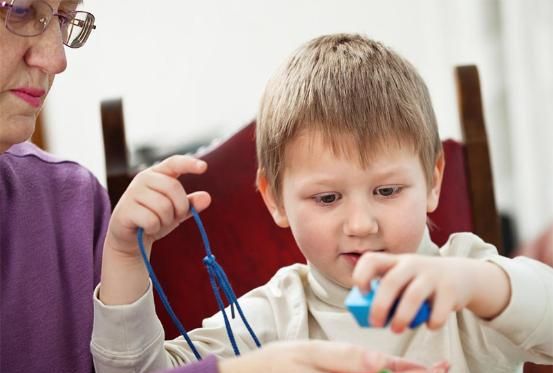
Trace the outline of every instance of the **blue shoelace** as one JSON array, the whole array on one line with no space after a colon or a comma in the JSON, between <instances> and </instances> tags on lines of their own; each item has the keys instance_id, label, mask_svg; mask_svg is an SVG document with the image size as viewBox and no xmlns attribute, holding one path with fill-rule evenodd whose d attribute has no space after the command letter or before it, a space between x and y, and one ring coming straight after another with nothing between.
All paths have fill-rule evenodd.
<instances>
[{"instance_id":1,"label":"blue shoelace","mask_svg":"<svg viewBox=\"0 0 553 373\"><path fill-rule=\"evenodd\" d=\"M223 269L217 262L214 255L212 254L207 234L198 213L195 208L191 205L190 210L197 225L201 235L206 255L203 260L208 273L212 289L216 299L219 309L223 316L227 334L236 356L240 354L230 323L221 294L221 289L231 308L231 316L234 320L235 316L234 306L236 308L240 317L257 347L262 346L242 311L237 298ZM179 332L184 338L197 359L201 360L202 358L189 336L186 330L178 318L170 305L167 297L161 286L147 257L143 241L144 230L140 227L137 232L137 239L140 251L151 280L155 289L158 294L163 305Z\"/></svg>"}]
</instances>

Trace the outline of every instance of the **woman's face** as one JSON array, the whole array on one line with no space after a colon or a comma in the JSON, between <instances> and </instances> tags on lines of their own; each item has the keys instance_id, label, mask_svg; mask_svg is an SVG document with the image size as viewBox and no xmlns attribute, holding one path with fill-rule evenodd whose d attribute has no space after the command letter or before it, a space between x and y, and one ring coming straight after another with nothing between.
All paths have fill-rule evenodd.
<instances>
[{"instance_id":1,"label":"woman's face","mask_svg":"<svg viewBox=\"0 0 553 373\"><path fill-rule=\"evenodd\" d=\"M67 63L59 23L55 16L43 34L32 37L24 37L16 35L7 30L5 24L5 9L0 9L0 154L13 145L27 140L33 133L37 115L43 106L44 100L53 82L55 75L65 70ZM60 5L60 0L46 0L56 13Z\"/></svg>"}]
</instances>

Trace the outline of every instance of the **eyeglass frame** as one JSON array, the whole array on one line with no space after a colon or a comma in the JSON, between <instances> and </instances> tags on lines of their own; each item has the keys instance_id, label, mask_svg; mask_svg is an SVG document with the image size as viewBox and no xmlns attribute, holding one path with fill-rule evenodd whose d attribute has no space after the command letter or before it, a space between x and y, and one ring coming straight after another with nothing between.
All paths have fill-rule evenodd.
<instances>
[{"instance_id":1,"label":"eyeglass frame","mask_svg":"<svg viewBox=\"0 0 553 373\"><path fill-rule=\"evenodd\" d=\"M95 17L92 13L85 11L73 11L67 14L56 13L52 7L49 3L43 0L34 0L43 3L50 9L51 15L47 23L46 24L42 23L44 25L43 29L39 33L30 35L20 34L16 32L8 27L8 19L13 8L16 0L12 0L6 1L0 1L0 8L4 8L7 9L6 19L5 17L4 25L6 29L15 35L22 37L33 37L38 36L44 33L50 24L51 20L55 17L62 17L70 22L77 20L78 22L77 26L82 27L82 29L86 31L84 40L80 44L76 46L72 46L68 44L64 40L63 44L71 48L79 48L83 46L92 32L92 30L96 29L95 21ZM74 18L68 18L67 15L73 15L78 13L83 13L87 15L87 18L91 19L91 25L87 27L80 24L85 22L79 19Z\"/></svg>"}]
</instances>

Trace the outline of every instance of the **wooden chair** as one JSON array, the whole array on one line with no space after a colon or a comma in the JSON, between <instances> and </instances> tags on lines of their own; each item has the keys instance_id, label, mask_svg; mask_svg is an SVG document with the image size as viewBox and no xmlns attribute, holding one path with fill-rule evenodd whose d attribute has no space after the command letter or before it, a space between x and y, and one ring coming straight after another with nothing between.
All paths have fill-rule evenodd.
<instances>
[{"instance_id":1,"label":"wooden chair","mask_svg":"<svg viewBox=\"0 0 553 373\"><path fill-rule=\"evenodd\" d=\"M217 260L225 269L238 296L268 281L278 268L296 262L305 262L289 231L276 227L255 188L256 159L254 141L254 123L250 123L225 141L200 155L210 165L205 175L184 175L181 180L189 192L200 189L209 191L212 197L212 206L201 214ZM495 203L492 176L482 108L478 73L475 66L462 66L455 69L463 134L463 143L447 140L443 142L446 158L443 190L439 207L430 217L436 227L431 232L432 239L439 245L444 243L452 232L472 231L501 250L500 225ZM175 311L188 329L198 327L202 319L218 310L212 295L207 274L202 263L203 249L200 237L193 220L189 219L166 237L155 244L151 261ZM115 205L136 172L129 168L121 100L104 101L101 105L107 175L107 183L111 201ZM169 339L179 335L156 298L158 313Z\"/></svg>"}]
</instances>

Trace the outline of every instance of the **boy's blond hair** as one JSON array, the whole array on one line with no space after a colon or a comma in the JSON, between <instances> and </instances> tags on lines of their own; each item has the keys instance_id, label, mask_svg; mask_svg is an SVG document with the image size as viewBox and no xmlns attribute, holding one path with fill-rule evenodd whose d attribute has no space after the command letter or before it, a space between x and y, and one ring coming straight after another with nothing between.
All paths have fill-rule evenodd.
<instances>
[{"instance_id":1,"label":"boy's blond hair","mask_svg":"<svg viewBox=\"0 0 553 373\"><path fill-rule=\"evenodd\" d=\"M335 153L351 155L344 139L354 140L357 145L356 151L361 165L365 166L376 152L388 148L390 143L410 147L419 155L427 181L427 185L431 185L434 165L442 149L435 117L427 87L412 65L390 49L379 43L360 35L350 34L335 34L315 38L299 48L268 83L261 101L256 130L257 155L260 169L274 193L275 198L280 199L281 191L281 177L284 167L285 146L300 132L315 130Z\"/></svg>"}]
</instances>

